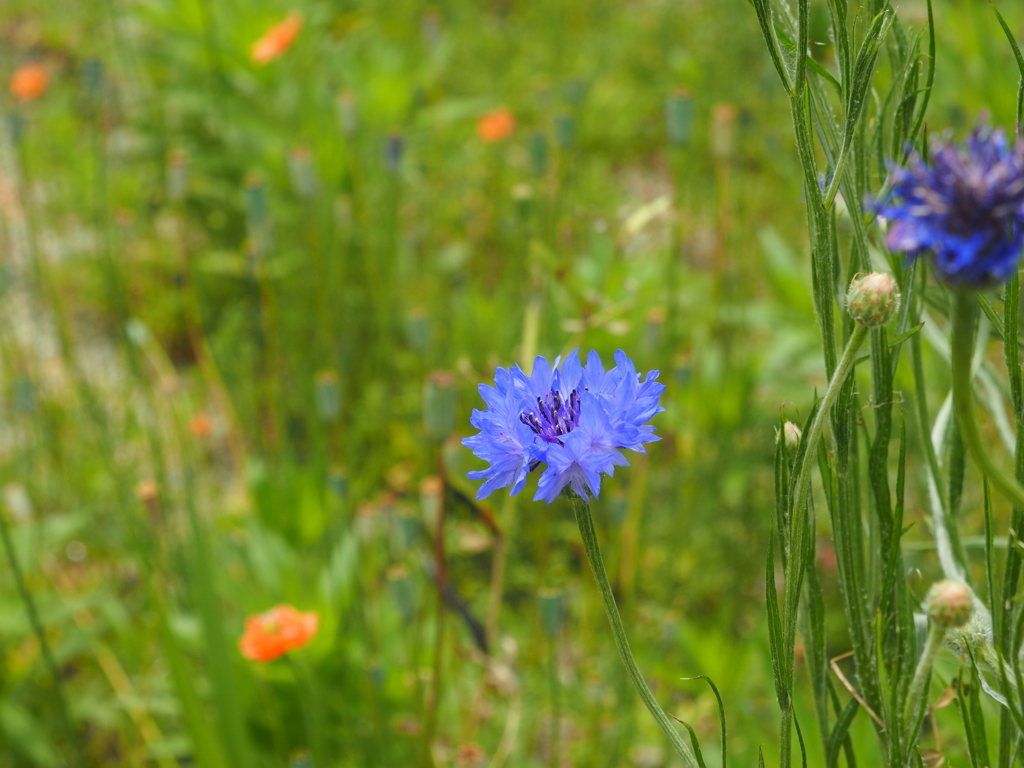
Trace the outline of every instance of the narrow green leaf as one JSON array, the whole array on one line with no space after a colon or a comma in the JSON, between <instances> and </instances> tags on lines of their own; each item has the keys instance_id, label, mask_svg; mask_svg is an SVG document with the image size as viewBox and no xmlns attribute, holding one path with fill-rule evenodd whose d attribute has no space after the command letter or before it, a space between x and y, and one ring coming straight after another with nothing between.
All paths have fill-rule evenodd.
<instances>
[{"instance_id":1,"label":"narrow green leaf","mask_svg":"<svg viewBox=\"0 0 1024 768\"><path fill-rule=\"evenodd\" d=\"M796 52L796 62L794 80L794 88L798 90L804 88L805 84L807 60L807 53L809 48L810 10L810 0L797 0L797 29Z\"/></svg>"},{"instance_id":2,"label":"narrow green leaf","mask_svg":"<svg viewBox=\"0 0 1024 768\"><path fill-rule=\"evenodd\" d=\"M1002 15L993 3L992 6L993 10L1006 37L1009 42L1015 58L1021 78L1024 78L1024 56L1021 51L1013 34Z\"/></svg>"},{"instance_id":3,"label":"narrow green leaf","mask_svg":"<svg viewBox=\"0 0 1024 768\"><path fill-rule=\"evenodd\" d=\"M948 483L947 495L948 503L948 513L951 521L950 528L956 528L952 523L959 513L966 470L966 448L955 415L950 418L946 440L947 450L945 465ZM949 534L954 535L952 529Z\"/></svg>"},{"instance_id":4,"label":"narrow green leaf","mask_svg":"<svg viewBox=\"0 0 1024 768\"><path fill-rule=\"evenodd\" d=\"M699 675L691 678L682 678L685 680L696 680L700 679L706 681L711 688L718 702L720 721L722 744L722 768L726 768L727 762L727 735L725 711L723 700L718 688L711 678L705 675ZM699 752L695 746L695 751Z\"/></svg>"},{"instance_id":5,"label":"narrow green leaf","mask_svg":"<svg viewBox=\"0 0 1024 768\"><path fill-rule=\"evenodd\" d=\"M847 768L856 768L856 759L852 741L847 730L847 732L842 741L842 745L847 764ZM837 719L842 719L843 710L833 682L830 677L829 684L829 691L830 697ZM860 705L854 700L854 704Z\"/></svg>"},{"instance_id":6,"label":"narrow green leaf","mask_svg":"<svg viewBox=\"0 0 1024 768\"><path fill-rule=\"evenodd\" d=\"M839 81L808 53L807 56L807 64L810 69L820 76L834 88L838 95L842 96L842 87Z\"/></svg>"},{"instance_id":7,"label":"narrow green leaf","mask_svg":"<svg viewBox=\"0 0 1024 768\"><path fill-rule=\"evenodd\" d=\"M808 764L806 746L802 734L798 719L794 712L793 722L795 726L797 737L801 752L802 762L803 768L807 768Z\"/></svg>"},{"instance_id":8,"label":"narrow green leaf","mask_svg":"<svg viewBox=\"0 0 1024 768\"><path fill-rule=\"evenodd\" d=\"M830 207L834 201L859 122L861 112L871 85L872 77L877 56L884 38L892 26L895 14L885 10L874 18L870 27L862 42L853 67L852 80L845 93L843 140L824 199L825 206Z\"/></svg>"},{"instance_id":9,"label":"narrow green leaf","mask_svg":"<svg viewBox=\"0 0 1024 768\"><path fill-rule=\"evenodd\" d=\"M907 531L903 527L905 477L906 473L906 432L904 415L900 413L900 446L897 473L896 503L894 509L892 522L894 534L890 540L885 565L882 593L883 600L889 596L896 582L896 577L899 570L900 543L902 535Z\"/></svg>"},{"instance_id":10,"label":"narrow green leaf","mask_svg":"<svg viewBox=\"0 0 1024 768\"><path fill-rule=\"evenodd\" d=\"M786 63L783 58L776 31L772 12L768 0L749 0L755 9L766 45L774 66L787 93L791 93L793 89L793 78Z\"/></svg>"},{"instance_id":11,"label":"narrow green leaf","mask_svg":"<svg viewBox=\"0 0 1024 768\"><path fill-rule=\"evenodd\" d=\"M1005 334L1003 321L987 298L979 293L978 299L983 311L991 323L993 330L1000 339L1005 339Z\"/></svg>"},{"instance_id":12,"label":"narrow green leaf","mask_svg":"<svg viewBox=\"0 0 1024 768\"><path fill-rule=\"evenodd\" d=\"M687 723L677 718L673 718L683 725L690 735L691 742L699 768L707 768L703 758L698 739L692 727Z\"/></svg>"},{"instance_id":13,"label":"narrow green leaf","mask_svg":"<svg viewBox=\"0 0 1024 768\"><path fill-rule=\"evenodd\" d=\"M926 80L925 88L921 89L923 97L919 105L910 134L907 138L910 143L916 142L924 122L926 112L933 89L935 68L936 49L933 10L932 5L932 0L927 0L929 47L927 57Z\"/></svg>"},{"instance_id":14,"label":"narrow green leaf","mask_svg":"<svg viewBox=\"0 0 1024 768\"><path fill-rule=\"evenodd\" d=\"M839 714L838 719L828 738L826 746L826 768L834 768L838 765L839 752L847 738L849 728L861 706L855 699L851 699Z\"/></svg>"},{"instance_id":15,"label":"narrow green leaf","mask_svg":"<svg viewBox=\"0 0 1024 768\"><path fill-rule=\"evenodd\" d=\"M994 633L996 637L1000 636L999 629L999 622L1000 618L999 611L995 609L998 598L996 590L996 565L994 541L995 537L990 489L988 480L986 477L983 481L983 503L985 519L985 550L987 583L988 593L987 597L988 605L993 607Z\"/></svg>"},{"instance_id":16,"label":"narrow green leaf","mask_svg":"<svg viewBox=\"0 0 1024 768\"><path fill-rule=\"evenodd\" d=\"M981 673L972 647L964 638L963 640L968 652L971 664L972 678L968 699L964 707L967 712L971 724L969 729L965 728L972 765L981 768L988 768L991 764L989 756L984 719L981 704Z\"/></svg>"},{"instance_id":17,"label":"narrow green leaf","mask_svg":"<svg viewBox=\"0 0 1024 768\"><path fill-rule=\"evenodd\" d=\"M766 602L768 618L769 640L772 662L773 675L778 701L781 708L785 708L790 706L788 687L783 679L783 671L785 667L781 658L782 648L782 626L775 583L775 565L774 558L775 536L774 521L770 527L766 572Z\"/></svg>"},{"instance_id":18,"label":"narrow green leaf","mask_svg":"<svg viewBox=\"0 0 1024 768\"><path fill-rule=\"evenodd\" d=\"M999 11L993 3L992 7L1003 30L1009 42L1017 64L1020 75L1017 98L1017 112L1016 117L1017 129L1018 135L1024 135L1024 58L1012 32Z\"/></svg>"}]
</instances>

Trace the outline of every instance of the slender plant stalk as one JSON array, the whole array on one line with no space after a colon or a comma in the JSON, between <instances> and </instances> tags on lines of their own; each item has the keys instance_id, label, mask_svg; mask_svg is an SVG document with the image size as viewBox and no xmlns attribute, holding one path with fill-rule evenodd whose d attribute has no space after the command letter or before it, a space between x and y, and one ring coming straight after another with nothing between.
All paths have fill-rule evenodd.
<instances>
[{"instance_id":1,"label":"slender plant stalk","mask_svg":"<svg viewBox=\"0 0 1024 768\"><path fill-rule=\"evenodd\" d=\"M788 668L782 678L792 684L798 609L809 529L808 518L811 474L817 459L817 447L826 421L848 375L852 372L858 352L868 335L868 327L857 323L854 329L809 429L803 438L805 445L794 488L794 507L790 526L789 565L784 590L784 613L786 624L783 629L784 647L782 653L783 662ZM793 713L792 706L782 706L780 721L780 764L782 768L788 768L791 762L791 736Z\"/></svg>"},{"instance_id":2,"label":"slender plant stalk","mask_svg":"<svg viewBox=\"0 0 1024 768\"><path fill-rule=\"evenodd\" d=\"M920 657L908 691L903 716L904 744L911 744L916 743L915 726L919 725L918 720L922 699L926 695L927 684L930 679L934 659L941 646L944 636L944 629L933 623L930 627L925 646Z\"/></svg>"},{"instance_id":3,"label":"slender plant stalk","mask_svg":"<svg viewBox=\"0 0 1024 768\"><path fill-rule=\"evenodd\" d=\"M444 605L444 591L447 581L446 557L444 543L444 529L446 513L444 490L442 492L439 502L434 544L437 594L434 645L433 670L425 720L422 763L425 768L434 765L432 746L437 726L438 712L442 690L443 654L445 610ZM437 447L437 464L439 476L444 479L445 471L442 449Z\"/></svg>"},{"instance_id":4,"label":"slender plant stalk","mask_svg":"<svg viewBox=\"0 0 1024 768\"><path fill-rule=\"evenodd\" d=\"M974 341L974 329L978 306L974 291L962 288L954 292L952 318L952 377L953 405L964 442L970 454L989 481L1016 507L1024 507L1024 489L1014 477L997 464L985 445L974 413L972 381L972 360Z\"/></svg>"},{"instance_id":5,"label":"slender plant stalk","mask_svg":"<svg viewBox=\"0 0 1024 768\"><path fill-rule=\"evenodd\" d=\"M559 768L561 761L561 715L558 671L558 634L549 637L549 675L551 707L551 735L550 762L551 768Z\"/></svg>"},{"instance_id":6,"label":"slender plant stalk","mask_svg":"<svg viewBox=\"0 0 1024 768\"><path fill-rule=\"evenodd\" d=\"M620 658L633 684L650 713L689 768L700 768L690 747L685 742L668 716L660 706L650 690L633 657L603 562L589 505L584 499L574 495L572 500L576 519L581 535L587 557L597 584Z\"/></svg>"}]
</instances>

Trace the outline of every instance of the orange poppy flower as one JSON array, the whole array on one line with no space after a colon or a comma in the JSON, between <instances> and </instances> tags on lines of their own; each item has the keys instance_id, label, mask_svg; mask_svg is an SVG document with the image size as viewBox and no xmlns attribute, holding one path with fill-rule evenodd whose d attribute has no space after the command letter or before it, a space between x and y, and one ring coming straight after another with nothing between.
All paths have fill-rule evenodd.
<instances>
[{"instance_id":1,"label":"orange poppy flower","mask_svg":"<svg viewBox=\"0 0 1024 768\"><path fill-rule=\"evenodd\" d=\"M257 40L251 46L250 55L253 62L259 65L265 65L280 56L290 48L295 41L303 25L303 15L297 11L293 11L281 22L271 27Z\"/></svg>"},{"instance_id":2,"label":"orange poppy flower","mask_svg":"<svg viewBox=\"0 0 1024 768\"><path fill-rule=\"evenodd\" d=\"M316 634L319 626L319 615L315 612L302 613L289 605L279 605L264 613L249 617L246 622L245 631L239 641L239 647L243 656L254 661L269 662L290 651L306 645Z\"/></svg>"},{"instance_id":3,"label":"orange poppy flower","mask_svg":"<svg viewBox=\"0 0 1024 768\"><path fill-rule=\"evenodd\" d=\"M478 119L477 130L479 136L484 142L491 143L501 141L508 138L515 129L515 118L511 111L502 108L490 111Z\"/></svg>"},{"instance_id":4,"label":"orange poppy flower","mask_svg":"<svg viewBox=\"0 0 1024 768\"><path fill-rule=\"evenodd\" d=\"M209 414L202 412L193 416L189 424L190 431L193 436L200 439L208 437L212 433L213 421Z\"/></svg>"},{"instance_id":5,"label":"orange poppy flower","mask_svg":"<svg viewBox=\"0 0 1024 768\"><path fill-rule=\"evenodd\" d=\"M33 100L41 96L47 89L49 78L45 67L38 63L29 63L21 66L14 72L9 82L9 90L18 99L25 101Z\"/></svg>"}]
</instances>

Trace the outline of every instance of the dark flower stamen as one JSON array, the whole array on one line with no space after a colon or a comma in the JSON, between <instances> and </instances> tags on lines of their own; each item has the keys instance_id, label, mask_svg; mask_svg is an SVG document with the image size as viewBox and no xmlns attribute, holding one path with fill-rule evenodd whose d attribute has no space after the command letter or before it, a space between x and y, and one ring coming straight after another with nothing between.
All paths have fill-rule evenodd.
<instances>
[{"instance_id":1,"label":"dark flower stamen","mask_svg":"<svg viewBox=\"0 0 1024 768\"><path fill-rule=\"evenodd\" d=\"M536 397L536 410L524 410L520 415L520 421L528 427L545 442L563 444L560 438L570 433L579 424L580 410L580 399L576 390L571 391L568 402L563 400L558 390L554 390L542 398Z\"/></svg>"}]
</instances>

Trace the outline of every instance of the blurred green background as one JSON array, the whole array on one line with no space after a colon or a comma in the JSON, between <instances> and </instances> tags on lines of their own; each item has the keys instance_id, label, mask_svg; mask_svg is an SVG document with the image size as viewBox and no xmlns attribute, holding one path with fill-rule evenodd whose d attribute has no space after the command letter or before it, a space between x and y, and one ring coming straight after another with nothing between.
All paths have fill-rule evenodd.
<instances>
[{"instance_id":1,"label":"blurred green background","mask_svg":"<svg viewBox=\"0 0 1024 768\"><path fill-rule=\"evenodd\" d=\"M0 224L0 479L6 551L0 574L0 766L663 766L673 758L620 668L568 505L495 495L478 505L465 472L480 465L459 442L496 367L575 350L627 351L641 370L659 369L668 389L656 424L663 439L606 484L595 509L610 571L639 662L661 702L700 735L709 765L717 765L718 703L696 674L711 675L725 698L732 763L754 766L759 746L775 755L777 715L763 618L764 554L772 510L772 455L780 411L802 420L825 381L812 305L800 176L785 102L747 0L493 0L489 2L161 0L4 1L0 14ZM936 0L937 78L926 127L963 134L985 110L996 124L1012 126L1017 68L987 2ZM236 649L246 618L282 602L320 614L320 632L307 647L267 664L245 660ZM252 43L295 11L302 15L299 35L263 65L252 60ZM498 108L514 117L511 135L485 141L477 121ZM937 571L923 525L909 563L929 574ZM828 67L827 6L818 1L817 59ZM919 31L928 17L921 1L900 6L903 24ZM832 611L830 655L849 649L840 611ZM911 470L907 509L926 506L923 474ZM1005 0L999 6L1018 38L1024 37L1024 9ZM827 597L839 598L826 542L819 565ZM10 76L28 66L36 92L19 91ZM947 376L936 354L926 359L937 387ZM853 731L870 745L870 725L861 717Z\"/></svg>"}]
</instances>

